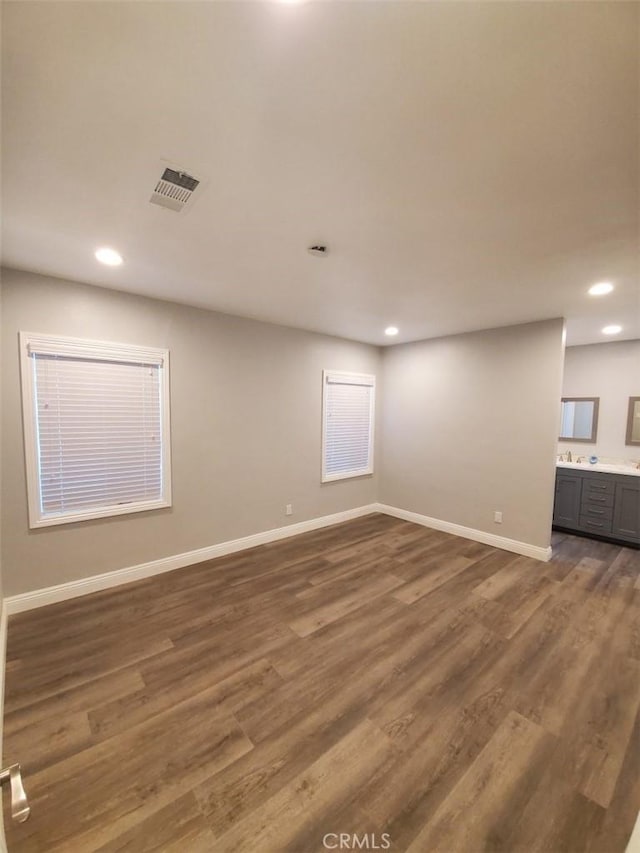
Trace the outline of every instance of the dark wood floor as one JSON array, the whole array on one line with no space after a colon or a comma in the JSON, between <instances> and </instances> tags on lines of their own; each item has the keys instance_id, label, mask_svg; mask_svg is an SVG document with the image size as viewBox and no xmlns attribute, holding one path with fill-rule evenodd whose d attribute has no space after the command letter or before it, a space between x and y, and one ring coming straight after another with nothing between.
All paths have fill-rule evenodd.
<instances>
[{"instance_id":1,"label":"dark wood floor","mask_svg":"<svg viewBox=\"0 0 640 853\"><path fill-rule=\"evenodd\" d=\"M19 851L288 851L316 853L326 833L357 833L381 845L387 832L393 851L442 852L515 851L624 851L640 805L640 553L603 543L556 534L553 562L541 563L379 514L11 618L9 625L4 762L21 761L33 815L22 827L5 818L10 852Z\"/></svg>"}]
</instances>

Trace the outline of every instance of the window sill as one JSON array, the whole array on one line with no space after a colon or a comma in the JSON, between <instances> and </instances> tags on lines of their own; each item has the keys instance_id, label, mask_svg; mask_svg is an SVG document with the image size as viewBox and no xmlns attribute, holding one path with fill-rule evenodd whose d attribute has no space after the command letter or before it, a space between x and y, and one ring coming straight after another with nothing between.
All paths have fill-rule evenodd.
<instances>
[{"instance_id":1,"label":"window sill","mask_svg":"<svg viewBox=\"0 0 640 853\"><path fill-rule=\"evenodd\" d=\"M337 474L323 475L321 479L321 483L327 483L340 480L357 478L374 474L373 473L373 467L350 472L345 472Z\"/></svg>"},{"instance_id":2,"label":"window sill","mask_svg":"<svg viewBox=\"0 0 640 853\"><path fill-rule=\"evenodd\" d=\"M47 515L30 519L29 528L35 529L57 525L75 523L94 519L111 517L172 507L171 500L164 500L139 502L134 504L127 504L111 506L58 515Z\"/></svg>"}]
</instances>

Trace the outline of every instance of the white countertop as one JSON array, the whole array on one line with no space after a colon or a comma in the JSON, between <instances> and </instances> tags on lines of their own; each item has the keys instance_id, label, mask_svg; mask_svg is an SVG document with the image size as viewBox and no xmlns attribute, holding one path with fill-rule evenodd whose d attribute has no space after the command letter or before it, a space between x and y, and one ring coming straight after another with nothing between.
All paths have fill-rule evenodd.
<instances>
[{"instance_id":1,"label":"white countertop","mask_svg":"<svg viewBox=\"0 0 640 853\"><path fill-rule=\"evenodd\" d=\"M640 476L640 470L633 465L599 463L591 464L588 461L579 463L575 462L563 462L557 461L556 466L564 468L586 470L597 472L620 474L634 476Z\"/></svg>"}]
</instances>

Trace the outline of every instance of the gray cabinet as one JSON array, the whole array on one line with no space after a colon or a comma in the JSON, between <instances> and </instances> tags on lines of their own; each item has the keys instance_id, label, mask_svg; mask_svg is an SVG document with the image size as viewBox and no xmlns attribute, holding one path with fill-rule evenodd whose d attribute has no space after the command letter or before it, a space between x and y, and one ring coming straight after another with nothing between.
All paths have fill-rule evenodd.
<instances>
[{"instance_id":1,"label":"gray cabinet","mask_svg":"<svg viewBox=\"0 0 640 853\"><path fill-rule=\"evenodd\" d=\"M556 471L556 484L553 523L554 527L614 539L625 544L640 544L640 478L631 475L603 473L589 470L566 469L558 467Z\"/></svg>"},{"instance_id":2,"label":"gray cabinet","mask_svg":"<svg viewBox=\"0 0 640 853\"><path fill-rule=\"evenodd\" d=\"M615 483L594 473L583 477L582 501L579 527L584 531L602 535L610 535L612 530L612 519L615 490Z\"/></svg>"},{"instance_id":3,"label":"gray cabinet","mask_svg":"<svg viewBox=\"0 0 640 853\"><path fill-rule=\"evenodd\" d=\"M562 475L556 477L555 499L554 510L554 523L560 526L576 526L579 521L581 501L582 479L580 476Z\"/></svg>"},{"instance_id":4,"label":"gray cabinet","mask_svg":"<svg viewBox=\"0 0 640 853\"><path fill-rule=\"evenodd\" d=\"M640 482L630 483L620 483L616 484L615 498L612 525L612 533L617 537L634 540L640 542Z\"/></svg>"}]
</instances>

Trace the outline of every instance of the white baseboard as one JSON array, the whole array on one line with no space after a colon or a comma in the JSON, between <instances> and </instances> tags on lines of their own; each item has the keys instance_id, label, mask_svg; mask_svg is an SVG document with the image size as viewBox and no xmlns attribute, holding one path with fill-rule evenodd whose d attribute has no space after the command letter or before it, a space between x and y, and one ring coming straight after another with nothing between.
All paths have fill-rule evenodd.
<instances>
[{"instance_id":1,"label":"white baseboard","mask_svg":"<svg viewBox=\"0 0 640 853\"><path fill-rule=\"evenodd\" d=\"M378 511L375 504L360 507L300 522L172 556L74 581L11 596L5 599L7 614L14 614L110 588L247 549L354 519Z\"/></svg>"},{"instance_id":2,"label":"white baseboard","mask_svg":"<svg viewBox=\"0 0 640 853\"><path fill-rule=\"evenodd\" d=\"M4 630L6 636L6 614L14 614L110 588L247 549L350 520L375 512L382 513L546 562L551 558L551 548L543 548L386 505L376 503L266 531L138 565L8 597L4 603Z\"/></svg>"},{"instance_id":3,"label":"white baseboard","mask_svg":"<svg viewBox=\"0 0 640 853\"><path fill-rule=\"evenodd\" d=\"M625 853L640 853L640 813L639 813L633 830L626 849Z\"/></svg>"},{"instance_id":4,"label":"white baseboard","mask_svg":"<svg viewBox=\"0 0 640 853\"><path fill-rule=\"evenodd\" d=\"M550 560L552 553L551 545L546 548L519 541L449 522L383 504L375 504L371 511L375 511L458 536L545 562Z\"/></svg>"},{"instance_id":5,"label":"white baseboard","mask_svg":"<svg viewBox=\"0 0 640 853\"><path fill-rule=\"evenodd\" d=\"M5 677L8 616L6 599L0 600L0 767L3 767L3 732ZM0 812L0 851L4 853L7 851L2 814Z\"/></svg>"},{"instance_id":6,"label":"white baseboard","mask_svg":"<svg viewBox=\"0 0 640 853\"><path fill-rule=\"evenodd\" d=\"M4 706L4 692L5 682L6 660L8 613L6 599L2 599L0 606L0 768L2 765L2 758Z\"/></svg>"}]
</instances>

